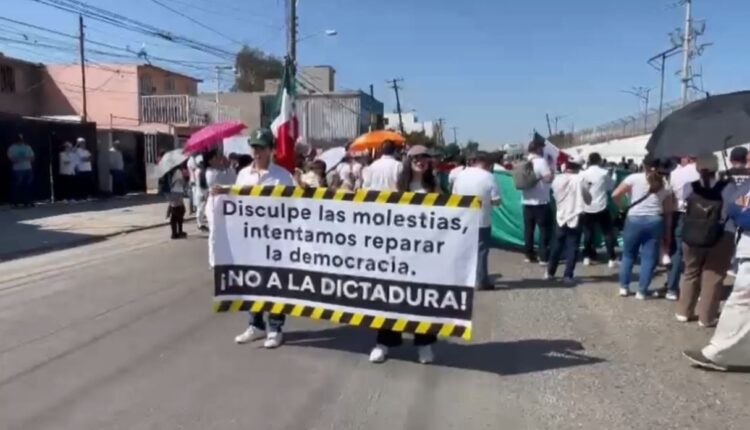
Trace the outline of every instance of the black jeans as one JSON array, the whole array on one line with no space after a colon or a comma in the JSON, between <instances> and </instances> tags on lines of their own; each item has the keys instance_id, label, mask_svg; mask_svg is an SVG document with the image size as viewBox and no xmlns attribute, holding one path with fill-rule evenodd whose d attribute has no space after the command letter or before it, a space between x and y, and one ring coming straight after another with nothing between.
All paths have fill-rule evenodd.
<instances>
[{"instance_id":1,"label":"black jeans","mask_svg":"<svg viewBox=\"0 0 750 430\"><path fill-rule=\"evenodd\" d=\"M76 177L76 183L78 197L82 199L90 198L95 196L97 184L95 183L96 179L94 176L93 171L85 171L83 172L77 172Z\"/></svg>"},{"instance_id":2,"label":"black jeans","mask_svg":"<svg viewBox=\"0 0 750 430\"><path fill-rule=\"evenodd\" d=\"M172 237L176 237L183 233L183 227L185 212L185 206L170 206L169 209L170 224L172 233Z\"/></svg>"},{"instance_id":3,"label":"black jeans","mask_svg":"<svg viewBox=\"0 0 750 430\"><path fill-rule=\"evenodd\" d=\"M402 334L403 333L390 330L380 329L377 333L376 343L388 347L396 347L401 345L403 341ZM436 342L437 338L435 335L425 334L414 334L414 346L423 346L430 345Z\"/></svg>"},{"instance_id":4,"label":"black jeans","mask_svg":"<svg viewBox=\"0 0 750 430\"><path fill-rule=\"evenodd\" d=\"M616 259L615 248L615 234L613 222L611 215L608 209L595 213L582 213L580 221L583 228L583 256L592 260L596 260L596 248L594 245L594 235L597 225L601 231L605 241L607 256L610 261Z\"/></svg>"},{"instance_id":5,"label":"black jeans","mask_svg":"<svg viewBox=\"0 0 750 430\"><path fill-rule=\"evenodd\" d=\"M525 253L526 257L532 260L536 258L534 250L534 231L538 225L540 232L540 236L539 259L544 262L548 261L551 235L553 226L551 206L548 203L543 205L523 205L524 223L524 231Z\"/></svg>"},{"instance_id":6,"label":"black jeans","mask_svg":"<svg viewBox=\"0 0 750 430\"><path fill-rule=\"evenodd\" d=\"M559 263L560 257L564 254L566 262L564 276L566 278L573 278L578 255L578 250L581 234L580 224L577 228L573 228L566 226L558 227L556 237L548 267L548 275L555 276Z\"/></svg>"},{"instance_id":7,"label":"black jeans","mask_svg":"<svg viewBox=\"0 0 750 430\"><path fill-rule=\"evenodd\" d=\"M57 181L57 189L56 200L70 200L76 197L75 191L76 187L76 175L60 175L55 178Z\"/></svg>"}]
</instances>

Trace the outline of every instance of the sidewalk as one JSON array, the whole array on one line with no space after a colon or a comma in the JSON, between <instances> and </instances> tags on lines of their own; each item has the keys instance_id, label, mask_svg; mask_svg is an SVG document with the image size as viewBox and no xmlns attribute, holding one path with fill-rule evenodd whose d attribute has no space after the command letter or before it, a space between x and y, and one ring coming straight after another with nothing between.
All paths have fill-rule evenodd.
<instances>
[{"instance_id":1,"label":"sidewalk","mask_svg":"<svg viewBox=\"0 0 750 430\"><path fill-rule=\"evenodd\" d=\"M28 255L81 245L102 240L115 235L167 225L166 212L166 204L163 197L154 195L132 195L125 198L72 203L61 203L41 205L31 209L0 209L0 261L18 258Z\"/></svg>"}]
</instances>

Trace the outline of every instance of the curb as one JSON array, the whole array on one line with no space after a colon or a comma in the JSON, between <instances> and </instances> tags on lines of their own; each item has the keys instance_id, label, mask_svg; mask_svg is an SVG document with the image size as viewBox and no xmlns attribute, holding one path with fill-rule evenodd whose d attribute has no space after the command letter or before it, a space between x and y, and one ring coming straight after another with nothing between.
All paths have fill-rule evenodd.
<instances>
[{"instance_id":1,"label":"curb","mask_svg":"<svg viewBox=\"0 0 750 430\"><path fill-rule=\"evenodd\" d=\"M0 263L6 262L18 259L42 254L81 246L106 240L118 236L130 234L162 227L170 225L168 221L164 221L158 223L142 226L130 228L111 233L72 240L66 243L54 244L45 246L43 245L36 248L15 252L0 253ZM185 223L194 221L196 217L190 217L185 219Z\"/></svg>"}]
</instances>

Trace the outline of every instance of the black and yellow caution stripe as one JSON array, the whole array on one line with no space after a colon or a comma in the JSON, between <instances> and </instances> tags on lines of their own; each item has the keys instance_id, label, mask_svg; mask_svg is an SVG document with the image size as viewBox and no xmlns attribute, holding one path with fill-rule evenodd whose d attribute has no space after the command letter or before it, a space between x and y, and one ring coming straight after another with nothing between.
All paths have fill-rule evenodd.
<instances>
[{"instance_id":1,"label":"black and yellow caution stripe","mask_svg":"<svg viewBox=\"0 0 750 430\"><path fill-rule=\"evenodd\" d=\"M267 185L249 186L235 186L221 188L219 193L240 196L282 197L293 198L302 198L320 200L344 201L358 203L376 203L399 204L439 207L448 207L477 209L481 208L480 198L475 196L450 195L446 194L363 190L352 192L344 190L336 190L328 188L304 188L280 185L274 186Z\"/></svg>"},{"instance_id":2,"label":"black and yellow caution stripe","mask_svg":"<svg viewBox=\"0 0 750 430\"><path fill-rule=\"evenodd\" d=\"M214 301L214 312L221 312L268 312L274 314L282 314L319 320L325 320L338 323L374 329L386 329L395 331L422 334L431 334L443 337L459 337L467 340L471 340L471 327L449 323L434 323L398 318L389 318L378 316L327 309L319 306L280 303L271 301L250 301L249 300L232 300Z\"/></svg>"}]
</instances>

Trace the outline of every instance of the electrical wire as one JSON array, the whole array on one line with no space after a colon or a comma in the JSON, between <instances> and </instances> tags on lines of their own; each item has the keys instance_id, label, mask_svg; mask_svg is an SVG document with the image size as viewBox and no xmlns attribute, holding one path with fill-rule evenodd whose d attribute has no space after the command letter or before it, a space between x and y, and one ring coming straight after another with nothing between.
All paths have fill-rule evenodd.
<instances>
[{"instance_id":1,"label":"electrical wire","mask_svg":"<svg viewBox=\"0 0 750 430\"><path fill-rule=\"evenodd\" d=\"M199 21L184 13L165 4L158 0L151 0L151 2L156 4L167 10L184 18L195 24L216 34L228 40L241 46L242 46L246 43L241 42Z\"/></svg>"}]
</instances>

